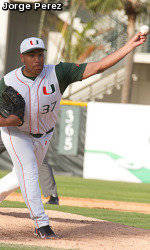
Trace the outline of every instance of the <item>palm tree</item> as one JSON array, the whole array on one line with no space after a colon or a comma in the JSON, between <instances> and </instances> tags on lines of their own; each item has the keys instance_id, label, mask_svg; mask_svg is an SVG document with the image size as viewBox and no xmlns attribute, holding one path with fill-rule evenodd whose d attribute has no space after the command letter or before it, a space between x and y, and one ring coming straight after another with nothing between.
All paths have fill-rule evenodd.
<instances>
[{"instance_id":1,"label":"palm tree","mask_svg":"<svg viewBox=\"0 0 150 250\"><path fill-rule=\"evenodd\" d=\"M95 21L90 21L82 26L82 31L78 31L78 30L74 28L74 21L76 17L77 12L80 7L80 6L84 6L86 8L85 4L85 0L68 0L69 6L69 11L68 20L65 21L63 25L58 25L58 30L61 34L64 40L64 47L61 54L64 61L70 62L74 61L75 62L81 62L90 55L95 48L95 46L91 41L86 35L86 31L93 27L93 22ZM62 46L62 41L60 41L60 43L58 47L58 51L61 50ZM77 40L74 43L73 40ZM56 56L56 62L57 60L57 54Z\"/></svg>"},{"instance_id":2,"label":"palm tree","mask_svg":"<svg viewBox=\"0 0 150 250\"><path fill-rule=\"evenodd\" d=\"M112 12L114 10L119 10L123 9L128 18L127 32L127 36L129 40L134 34L135 32L135 25L137 17L142 13L146 11L146 7L148 4L148 0L121 0L86 0L86 2L90 9L97 13L98 12L103 14L107 14ZM126 71L125 82L123 86L122 91L121 102L123 103L127 103L131 101L132 81L133 63L133 59L134 51L127 56L126 61L126 67L125 65Z\"/></svg>"},{"instance_id":3,"label":"palm tree","mask_svg":"<svg viewBox=\"0 0 150 250\"><path fill-rule=\"evenodd\" d=\"M45 22L45 18L46 12L45 10L42 10L41 13L39 24L38 36L41 38L43 38L43 30ZM44 3L47 4L48 2L48 0L44 0L43 4Z\"/></svg>"},{"instance_id":4,"label":"palm tree","mask_svg":"<svg viewBox=\"0 0 150 250\"><path fill-rule=\"evenodd\" d=\"M64 46L62 50L62 41L60 41L58 48L59 53L61 50L61 55L63 59L64 60L68 62L76 62L81 63L85 61L95 50L104 50L105 48L103 44L99 45L95 40L96 37L106 31L110 30L110 28L103 28L100 30L93 25L97 22L97 18L96 16L94 17L90 15L90 20L85 22L86 23L81 23L80 29L74 28L74 27L73 23L77 16L77 12L80 8L81 6L84 12L87 8L87 12L89 12L89 10L86 5L86 0L68 0L69 2L69 11L68 20L62 24L58 24L57 29L61 34L64 40ZM90 30L91 31L94 31L95 34L91 34ZM57 54L56 56L56 62L58 61ZM89 30L90 36L88 33ZM81 31L81 27L82 25L82 29Z\"/></svg>"}]
</instances>

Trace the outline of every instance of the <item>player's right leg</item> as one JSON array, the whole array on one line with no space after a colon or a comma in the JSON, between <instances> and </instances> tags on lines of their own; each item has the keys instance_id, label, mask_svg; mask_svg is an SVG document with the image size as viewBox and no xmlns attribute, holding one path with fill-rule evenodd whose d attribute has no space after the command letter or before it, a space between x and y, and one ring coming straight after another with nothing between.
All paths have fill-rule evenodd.
<instances>
[{"instance_id":1,"label":"player's right leg","mask_svg":"<svg viewBox=\"0 0 150 250\"><path fill-rule=\"evenodd\" d=\"M41 192L39 187L38 178L38 171L37 162L34 151L32 140L29 136L24 133L23 133L16 128L12 127L6 128L7 127L3 128L1 133L3 142L12 160L18 179L23 197L28 208L29 209L31 218L35 221L35 225L38 230L41 227L49 225L49 219L47 215L45 214L44 209L41 198Z\"/></svg>"},{"instance_id":2,"label":"player's right leg","mask_svg":"<svg viewBox=\"0 0 150 250\"><path fill-rule=\"evenodd\" d=\"M46 155L41 166L39 166L39 178L42 190L45 197L50 197L47 203L46 204L60 205L59 204L59 200L57 192L57 186L54 177L52 168L49 164L47 158L47 156Z\"/></svg>"}]
</instances>

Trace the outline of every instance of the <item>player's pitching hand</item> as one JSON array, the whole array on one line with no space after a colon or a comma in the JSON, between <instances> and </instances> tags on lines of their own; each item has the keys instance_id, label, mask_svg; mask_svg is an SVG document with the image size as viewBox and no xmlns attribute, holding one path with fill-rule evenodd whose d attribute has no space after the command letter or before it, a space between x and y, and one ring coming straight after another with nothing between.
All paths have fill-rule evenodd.
<instances>
[{"instance_id":1,"label":"player's pitching hand","mask_svg":"<svg viewBox=\"0 0 150 250\"><path fill-rule=\"evenodd\" d=\"M143 34L140 32L138 33L131 38L127 43L127 45L133 47L133 49L140 45L141 45L145 42L147 38L147 34Z\"/></svg>"}]
</instances>

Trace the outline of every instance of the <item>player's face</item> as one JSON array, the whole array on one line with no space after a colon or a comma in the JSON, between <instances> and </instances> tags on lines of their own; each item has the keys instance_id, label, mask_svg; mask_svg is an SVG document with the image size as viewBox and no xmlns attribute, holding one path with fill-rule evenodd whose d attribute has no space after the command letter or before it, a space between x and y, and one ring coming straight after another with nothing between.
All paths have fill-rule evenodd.
<instances>
[{"instance_id":1,"label":"player's face","mask_svg":"<svg viewBox=\"0 0 150 250\"><path fill-rule=\"evenodd\" d=\"M44 63L44 51L40 49L36 49L32 51L24 54L21 54L21 60L24 65L25 65L24 74L30 77L31 76L35 77L39 75L43 69Z\"/></svg>"}]
</instances>

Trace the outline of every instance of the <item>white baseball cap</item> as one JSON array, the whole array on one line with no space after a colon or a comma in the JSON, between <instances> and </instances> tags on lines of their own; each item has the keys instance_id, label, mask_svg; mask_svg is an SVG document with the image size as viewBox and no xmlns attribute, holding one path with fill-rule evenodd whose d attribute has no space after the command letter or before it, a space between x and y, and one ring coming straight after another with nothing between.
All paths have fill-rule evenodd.
<instances>
[{"instance_id":1,"label":"white baseball cap","mask_svg":"<svg viewBox=\"0 0 150 250\"><path fill-rule=\"evenodd\" d=\"M27 38L23 40L20 46L20 52L21 54L29 52L35 49L41 49L45 50L45 46L43 40L39 38L33 37L29 38Z\"/></svg>"}]
</instances>

